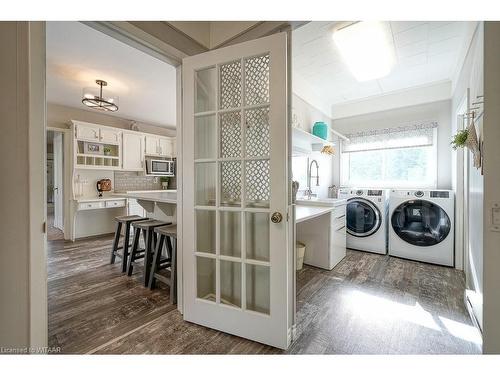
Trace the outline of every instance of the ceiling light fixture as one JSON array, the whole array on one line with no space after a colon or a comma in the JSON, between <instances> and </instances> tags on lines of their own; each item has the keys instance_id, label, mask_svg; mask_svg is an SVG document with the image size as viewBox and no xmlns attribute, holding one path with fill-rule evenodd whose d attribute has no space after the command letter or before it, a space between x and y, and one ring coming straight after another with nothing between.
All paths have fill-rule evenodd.
<instances>
[{"instance_id":1,"label":"ceiling light fixture","mask_svg":"<svg viewBox=\"0 0 500 375\"><path fill-rule=\"evenodd\" d=\"M366 21L368 22L356 22L342 28L333 31L332 37L342 56L345 62L356 79L361 82L381 78L389 74L393 67L395 62L394 46L391 36L384 29L382 22Z\"/></svg>"},{"instance_id":2,"label":"ceiling light fixture","mask_svg":"<svg viewBox=\"0 0 500 375\"><path fill-rule=\"evenodd\" d=\"M82 103L87 106L93 109L104 111L116 112L118 109L118 96L103 96L103 87L107 86L107 82L102 80L96 80L95 82L100 87L84 88L83 91L83 96Z\"/></svg>"}]
</instances>

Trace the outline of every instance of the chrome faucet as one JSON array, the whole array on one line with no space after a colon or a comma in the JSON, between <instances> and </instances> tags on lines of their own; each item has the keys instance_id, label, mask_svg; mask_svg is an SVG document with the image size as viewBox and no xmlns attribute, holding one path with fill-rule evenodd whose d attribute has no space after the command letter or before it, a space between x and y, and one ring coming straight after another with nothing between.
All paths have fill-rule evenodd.
<instances>
[{"instance_id":1,"label":"chrome faucet","mask_svg":"<svg viewBox=\"0 0 500 375\"><path fill-rule=\"evenodd\" d=\"M318 162L314 159L308 164L307 177L307 188L304 194L309 200L313 194L312 195L311 184L311 178L313 177L311 171L313 163L316 165L316 176L314 176L316 179L316 186L319 186L319 166Z\"/></svg>"}]
</instances>

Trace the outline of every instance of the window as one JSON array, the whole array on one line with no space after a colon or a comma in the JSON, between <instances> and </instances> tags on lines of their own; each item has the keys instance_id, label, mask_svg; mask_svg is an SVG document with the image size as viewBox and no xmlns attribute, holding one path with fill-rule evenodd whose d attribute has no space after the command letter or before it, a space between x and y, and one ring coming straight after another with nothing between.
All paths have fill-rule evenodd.
<instances>
[{"instance_id":1,"label":"window","mask_svg":"<svg viewBox=\"0 0 500 375\"><path fill-rule=\"evenodd\" d=\"M343 142L343 149L341 155L341 186L396 188L436 188L437 166L435 140L435 123L394 129L386 129L365 133L349 134L350 142Z\"/></svg>"}]
</instances>

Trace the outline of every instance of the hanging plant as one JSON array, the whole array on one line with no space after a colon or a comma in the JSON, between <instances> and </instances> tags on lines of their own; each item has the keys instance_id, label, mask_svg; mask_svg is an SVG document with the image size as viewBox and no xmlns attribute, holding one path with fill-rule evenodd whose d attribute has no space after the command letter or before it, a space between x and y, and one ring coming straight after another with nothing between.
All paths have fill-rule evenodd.
<instances>
[{"instance_id":1,"label":"hanging plant","mask_svg":"<svg viewBox=\"0 0 500 375\"><path fill-rule=\"evenodd\" d=\"M466 129L460 131L454 135L451 144L454 150L457 150L458 148L462 148L466 147L467 139L469 135L469 133L468 129Z\"/></svg>"}]
</instances>

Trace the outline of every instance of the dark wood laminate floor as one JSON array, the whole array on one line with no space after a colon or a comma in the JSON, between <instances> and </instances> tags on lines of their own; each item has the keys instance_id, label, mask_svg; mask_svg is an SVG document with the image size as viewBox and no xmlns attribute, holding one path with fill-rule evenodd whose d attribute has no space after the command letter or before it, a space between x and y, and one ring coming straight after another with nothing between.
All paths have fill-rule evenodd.
<instances>
[{"instance_id":1,"label":"dark wood laminate floor","mask_svg":"<svg viewBox=\"0 0 500 375\"><path fill-rule=\"evenodd\" d=\"M464 285L463 273L453 269L349 250L347 256L332 272L306 266L298 274L298 303L297 329L299 336L286 353L354 353L358 354L425 353L479 353L478 337L465 310L462 297ZM138 275L130 278L121 273L119 264L109 265L109 251L112 241L111 235L77 242L55 241L49 243L48 281L49 299L49 345L61 347L61 353L91 353L222 354L277 354L283 352L274 348L183 321L181 314L170 304L167 286L151 291L142 287Z\"/></svg>"}]
</instances>

